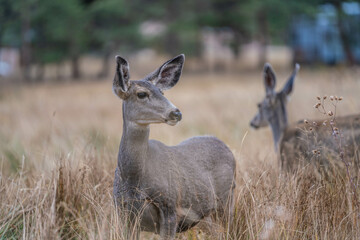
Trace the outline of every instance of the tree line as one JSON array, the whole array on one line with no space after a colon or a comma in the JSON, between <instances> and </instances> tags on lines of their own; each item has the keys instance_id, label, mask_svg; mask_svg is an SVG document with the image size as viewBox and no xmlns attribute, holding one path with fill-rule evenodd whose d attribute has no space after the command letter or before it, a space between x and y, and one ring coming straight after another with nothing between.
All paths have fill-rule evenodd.
<instances>
[{"instance_id":1,"label":"tree line","mask_svg":"<svg viewBox=\"0 0 360 240\"><path fill-rule=\"evenodd\" d=\"M51 63L60 65L66 60L71 62L71 72L73 80L79 79L81 75L79 60L83 54L91 52L102 56L103 66L97 77L106 77L112 53L116 51L129 52L145 47L150 47L160 52L173 55L179 52L184 52L188 55L200 55L200 30L204 27L223 27L230 28L234 34L234 39L230 44L235 56L239 56L239 46L254 39L258 40L264 49L270 42L281 43L286 43L290 24L294 15L301 14L314 15L319 4L332 3L339 11L339 27L345 51L350 62L352 61L351 53L346 46L347 36L341 28L341 0L234 0L134 0L130 1L120 0L0 0L0 47L15 47L20 49L21 66L23 79L30 79L30 67L35 64L38 70L36 76L37 81L41 81L43 77L43 69L46 64ZM158 36L144 38L139 31L141 24L149 20L166 23L166 30ZM266 61L263 55L261 61Z\"/></svg>"}]
</instances>

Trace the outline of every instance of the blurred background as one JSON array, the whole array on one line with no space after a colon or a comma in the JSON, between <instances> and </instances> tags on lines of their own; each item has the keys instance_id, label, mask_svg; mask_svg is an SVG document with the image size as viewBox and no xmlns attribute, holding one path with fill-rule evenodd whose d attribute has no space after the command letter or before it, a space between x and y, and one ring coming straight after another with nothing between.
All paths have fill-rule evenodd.
<instances>
[{"instance_id":1,"label":"blurred background","mask_svg":"<svg viewBox=\"0 0 360 240\"><path fill-rule=\"evenodd\" d=\"M176 0L172 1L158 0L65 0L61 1L45 0L0 0L0 82L35 82L75 80L83 78L100 79L108 78L116 53L129 58L134 70L143 75L155 66L147 67L149 63L159 63L170 57L184 52L187 58L186 72L236 72L261 68L265 61L270 61L274 66L289 67L295 62L316 66L354 65L360 63L360 1L322 0L259 0Z\"/></svg>"}]
</instances>

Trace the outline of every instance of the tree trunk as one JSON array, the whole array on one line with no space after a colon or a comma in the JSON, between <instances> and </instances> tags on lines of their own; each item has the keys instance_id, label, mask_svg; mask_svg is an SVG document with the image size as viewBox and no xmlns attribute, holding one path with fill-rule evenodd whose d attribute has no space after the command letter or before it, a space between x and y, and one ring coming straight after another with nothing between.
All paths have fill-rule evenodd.
<instances>
[{"instance_id":1,"label":"tree trunk","mask_svg":"<svg viewBox=\"0 0 360 240\"><path fill-rule=\"evenodd\" d=\"M74 80L78 80L81 76L80 70L79 57L78 55L74 55L73 57L72 55L71 62L72 73L72 77Z\"/></svg>"},{"instance_id":2,"label":"tree trunk","mask_svg":"<svg viewBox=\"0 0 360 240\"><path fill-rule=\"evenodd\" d=\"M30 15L29 8L28 4L24 4L22 7L21 14L21 38L20 59L20 65L22 69L22 74L23 80L27 81L31 81L30 71L31 57L31 43L30 28L31 30Z\"/></svg>"},{"instance_id":3,"label":"tree trunk","mask_svg":"<svg viewBox=\"0 0 360 240\"><path fill-rule=\"evenodd\" d=\"M260 46L259 55L259 68L263 68L264 65L267 60L267 54L266 49L269 42L267 18L266 11L266 9L262 9L258 11L257 16L258 33Z\"/></svg>"},{"instance_id":4,"label":"tree trunk","mask_svg":"<svg viewBox=\"0 0 360 240\"><path fill-rule=\"evenodd\" d=\"M102 68L97 77L99 78L97 79L107 78L109 76L110 66L110 61L111 51L107 51L107 49L104 54L102 59L103 61Z\"/></svg>"},{"instance_id":5,"label":"tree trunk","mask_svg":"<svg viewBox=\"0 0 360 240\"><path fill-rule=\"evenodd\" d=\"M179 44L178 37L177 39L176 33L175 33L170 30L166 35L165 40L165 51L171 55L172 56L178 54Z\"/></svg>"},{"instance_id":6,"label":"tree trunk","mask_svg":"<svg viewBox=\"0 0 360 240\"><path fill-rule=\"evenodd\" d=\"M62 63L60 62L58 62L56 66L56 80L59 81L63 79L62 68Z\"/></svg>"},{"instance_id":7,"label":"tree trunk","mask_svg":"<svg viewBox=\"0 0 360 240\"><path fill-rule=\"evenodd\" d=\"M231 45L233 53L234 53L235 59L238 59L240 54L240 48L242 40L240 32L236 30L234 30L234 36L233 43Z\"/></svg>"},{"instance_id":8,"label":"tree trunk","mask_svg":"<svg viewBox=\"0 0 360 240\"><path fill-rule=\"evenodd\" d=\"M342 46L345 53L346 59L348 64L350 65L354 65L355 63L355 59L352 53L350 43L349 38L344 27L344 21L343 23L344 15L344 14L342 10L341 2L334 3L334 4L337 10L337 23L341 41Z\"/></svg>"},{"instance_id":9,"label":"tree trunk","mask_svg":"<svg viewBox=\"0 0 360 240\"><path fill-rule=\"evenodd\" d=\"M179 18L179 9L181 5L179 0L175 0L171 1L168 1L167 8L166 6L167 15L166 17L168 26L170 26L167 31L165 38L164 48L166 52L167 53L173 56L174 55L178 54L179 46L179 40L177 36L176 32L171 29L171 26L174 21L178 16Z\"/></svg>"},{"instance_id":10,"label":"tree trunk","mask_svg":"<svg viewBox=\"0 0 360 240\"><path fill-rule=\"evenodd\" d=\"M71 65L71 76L73 80L77 80L80 79L81 75L80 66L79 60L80 61L80 49L79 43L77 38L72 37L70 41L70 47Z\"/></svg>"},{"instance_id":11,"label":"tree trunk","mask_svg":"<svg viewBox=\"0 0 360 240\"><path fill-rule=\"evenodd\" d=\"M43 82L44 78L44 65L43 63L39 63L37 66L36 77L36 82Z\"/></svg>"}]
</instances>

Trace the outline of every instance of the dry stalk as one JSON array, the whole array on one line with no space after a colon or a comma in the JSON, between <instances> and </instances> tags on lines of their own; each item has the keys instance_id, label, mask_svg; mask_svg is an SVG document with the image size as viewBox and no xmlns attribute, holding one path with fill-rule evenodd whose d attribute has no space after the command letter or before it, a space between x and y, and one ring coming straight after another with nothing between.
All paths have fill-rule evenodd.
<instances>
[{"instance_id":1,"label":"dry stalk","mask_svg":"<svg viewBox=\"0 0 360 240\"><path fill-rule=\"evenodd\" d=\"M346 172L352 191L352 195L354 199L355 205L358 210L360 204L357 195L358 190L351 172L349 168L351 164L346 160L345 147L343 144L343 135L341 131L337 126L336 119L337 107L338 103L342 101L343 97L334 96L330 96L328 99L326 95L322 97L317 97L318 102L314 106L318 111L321 114L330 118L331 119L325 120L322 125L328 126L331 132L331 136L335 139L337 146L337 152L340 159L345 165ZM319 154L319 150L314 150L312 153ZM306 119L304 123L309 123ZM329 107L330 104L330 109ZM360 218L360 213L359 216ZM329 124L328 121L329 120Z\"/></svg>"}]
</instances>

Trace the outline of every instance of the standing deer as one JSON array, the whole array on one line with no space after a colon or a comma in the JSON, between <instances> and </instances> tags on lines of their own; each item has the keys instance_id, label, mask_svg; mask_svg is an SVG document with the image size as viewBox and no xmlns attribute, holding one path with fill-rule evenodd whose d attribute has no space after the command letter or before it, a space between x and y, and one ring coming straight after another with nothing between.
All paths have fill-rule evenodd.
<instances>
[{"instance_id":1,"label":"standing deer","mask_svg":"<svg viewBox=\"0 0 360 240\"><path fill-rule=\"evenodd\" d=\"M175 146L168 146L156 140L149 140L150 123L166 123L172 126L176 125L182 118L181 112L163 95L163 91L172 88L179 80L185 58L184 55L180 55L164 63L160 68L159 68L141 80L130 80L128 61L116 55L117 68L113 84L113 92L123 100L123 133L119 149L118 162L115 174L113 192L116 205L121 209L130 211L132 226L137 218L141 230L159 233L162 239L174 239L176 232L183 232L194 226L202 219L216 213L231 214L233 207L233 197L235 169L235 160L233 154L225 144L217 138L208 136L190 138ZM140 230L136 230L136 238L139 238Z\"/></svg>"},{"instance_id":2,"label":"standing deer","mask_svg":"<svg viewBox=\"0 0 360 240\"><path fill-rule=\"evenodd\" d=\"M309 121L313 130L310 134L306 129L310 128L302 120L297 123L289 126L288 123L286 106L289 96L293 89L295 77L300 67L297 63L291 76L281 91L275 92L276 76L270 64L266 63L264 67L264 82L266 95L262 102L258 104L258 112L249 124L255 129L270 125L272 131L274 143L282 169L289 170L294 170L301 162L305 163L318 161L322 165L328 165L330 160L339 157L339 143L332 135L328 125L324 125L322 120ZM350 157L355 166L358 167L360 154L359 146L360 142L360 114L354 115L340 117L336 117L336 126L342 131L342 144L346 149L347 157ZM314 156L313 151L320 148L321 156Z\"/></svg>"}]
</instances>

